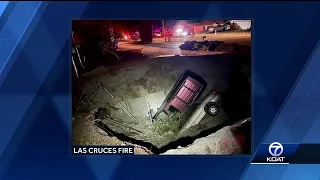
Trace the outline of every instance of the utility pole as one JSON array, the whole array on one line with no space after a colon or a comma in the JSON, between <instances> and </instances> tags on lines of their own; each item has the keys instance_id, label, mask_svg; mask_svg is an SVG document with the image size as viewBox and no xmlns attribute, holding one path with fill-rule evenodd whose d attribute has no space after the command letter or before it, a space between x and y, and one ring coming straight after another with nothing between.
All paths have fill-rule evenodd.
<instances>
[{"instance_id":1,"label":"utility pole","mask_svg":"<svg viewBox=\"0 0 320 180\"><path fill-rule=\"evenodd\" d=\"M165 29L164 20L162 20L162 28L163 32L164 42L166 42Z\"/></svg>"}]
</instances>

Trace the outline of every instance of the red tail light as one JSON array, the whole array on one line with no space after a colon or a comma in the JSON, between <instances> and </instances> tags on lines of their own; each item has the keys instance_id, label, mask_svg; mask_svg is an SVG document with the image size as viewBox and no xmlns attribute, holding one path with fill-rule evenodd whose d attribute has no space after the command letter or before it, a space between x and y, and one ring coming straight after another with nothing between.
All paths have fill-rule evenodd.
<instances>
[{"instance_id":1,"label":"red tail light","mask_svg":"<svg viewBox=\"0 0 320 180\"><path fill-rule=\"evenodd\" d=\"M216 94L218 93L214 90L213 92L212 90L212 94Z\"/></svg>"},{"instance_id":2,"label":"red tail light","mask_svg":"<svg viewBox=\"0 0 320 180\"><path fill-rule=\"evenodd\" d=\"M246 140L244 135L238 135L237 134L236 139L241 147L242 146L245 144Z\"/></svg>"}]
</instances>

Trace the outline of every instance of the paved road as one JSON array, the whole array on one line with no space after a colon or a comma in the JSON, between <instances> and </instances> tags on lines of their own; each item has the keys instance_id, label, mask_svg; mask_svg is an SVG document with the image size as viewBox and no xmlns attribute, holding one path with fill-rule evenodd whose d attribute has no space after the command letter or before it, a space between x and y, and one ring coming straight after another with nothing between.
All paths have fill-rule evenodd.
<instances>
[{"instance_id":1,"label":"paved road","mask_svg":"<svg viewBox=\"0 0 320 180\"><path fill-rule=\"evenodd\" d=\"M204 40L201 38L204 36L206 36L206 40L211 41L222 41L228 43L234 43L242 45L251 45L251 33L232 33L222 32L224 33L210 34L201 33L203 34L197 34L192 37L191 36L184 38L171 38L171 41L174 42L178 43L182 43L185 41L190 41L194 40L196 41L200 41ZM154 38L153 41L153 43L163 43L165 39L161 38Z\"/></svg>"},{"instance_id":2,"label":"paved road","mask_svg":"<svg viewBox=\"0 0 320 180\"><path fill-rule=\"evenodd\" d=\"M152 44L148 44L144 45L127 42L123 42L119 44L119 48L121 51L134 50L141 50L142 53L151 58L159 57L164 56L178 55L195 56L204 55L221 54L216 52L203 51L201 52L184 50L180 50L179 46L186 41L193 41L191 40L202 41L202 36L206 36L206 40L211 41L222 41L228 43L233 43L241 45L251 45L251 34L247 33L218 33L217 35L213 34L198 34L193 37L179 38L172 38L170 42L163 42L163 38L154 38Z\"/></svg>"}]
</instances>

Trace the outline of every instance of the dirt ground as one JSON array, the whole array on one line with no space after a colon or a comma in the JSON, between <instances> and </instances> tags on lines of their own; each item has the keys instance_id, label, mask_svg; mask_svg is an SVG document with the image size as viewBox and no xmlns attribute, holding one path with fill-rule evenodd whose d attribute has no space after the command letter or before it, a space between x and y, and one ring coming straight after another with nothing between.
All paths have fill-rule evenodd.
<instances>
[{"instance_id":1,"label":"dirt ground","mask_svg":"<svg viewBox=\"0 0 320 180\"><path fill-rule=\"evenodd\" d=\"M73 145L85 146L88 145L114 146L130 145L134 146L134 153L137 155L152 155L151 150L141 146L127 142L122 141L114 137L109 136L107 133L96 127L93 123L93 117L91 113L80 113L75 115L73 122ZM221 155L230 154L241 154L243 150L239 146L239 141L235 140L233 133L230 133L234 127L228 126L223 128L214 134L208 135L214 138L210 138L210 144L204 146L207 148L195 147L196 148L201 148L198 150L194 150L193 144L205 138L200 138L188 147L179 147L176 149L171 149L164 153L164 155L177 154L197 154L204 151L206 152L201 154L223 154ZM209 146L215 147L209 150L208 152ZM186 150L190 149L194 152L187 151Z\"/></svg>"},{"instance_id":2,"label":"dirt ground","mask_svg":"<svg viewBox=\"0 0 320 180\"><path fill-rule=\"evenodd\" d=\"M144 45L125 43L119 45L120 50L132 50L141 48L142 53L153 58L138 58L134 60L122 60L116 65L112 67L100 67L82 76L79 87L88 95L92 95L84 107L79 107L82 111L89 112L101 107L105 109L108 118L103 122L113 129L128 136L144 141L148 141L162 146L169 143L172 139L167 142L160 138L156 137L150 138L152 123L148 118L147 111L147 104L151 102L153 110L161 103L181 74L186 70L190 70L198 74L205 79L208 83L206 90L203 94L202 98L213 90L223 93L228 89L230 79L234 69L239 63L245 59L250 59L250 54L244 54L240 55L229 53L223 53L209 52L214 54L209 55L204 52L182 51L178 48L186 39L173 39L172 42L166 43L161 42L161 39L155 39L154 44ZM93 123L93 115L89 113L75 113L73 123L73 145L126 145L130 144L135 145L135 154L152 154L152 152L144 147L111 136L95 127ZM217 35L211 34L206 36L209 41L215 40L224 41L229 43L250 44L251 34L221 34ZM203 122L192 129L192 137L198 134L203 130L212 128L219 125L228 120L228 118L223 112L223 107L221 115L215 118L204 118ZM129 130L123 125L119 125L119 121L130 126L131 129L136 128L140 132ZM153 57L172 55L177 55L186 54L189 56L180 56L156 58ZM187 40L202 40L202 36L198 35ZM103 84L107 91L98 86L97 80ZM132 117L125 111L123 107L130 110Z\"/></svg>"},{"instance_id":3,"label":"dirt ground","mask_svg":"<svg viewBox=\"0 0 320 180\"><path fill-rule=\"evenodd\" d=\"M72 133L72 144L81 146L92 145L111 146L132 145L136 148L134 150L135 154L138 154L145 155L152 154L152 152L147 149L147 148L136 145L129 142L125 142L120 140L115 137L112 137L102 130L96 127L93 123L93 117L91 113L79 113L74 115L74 119L72 123L73 130Z\"/></svg>"},{"instance_id":4,"label":"dirt ground","mask_svg":"<svg viewBox=\"0 0 320 180\"><path fill-rule=\"evenodd\" d=\"M217 116L204 118L198 125L191 128L183 134L176 135L169 131L163 134L154 133L152 121L148 118L148 113L149 109L147 105L148 103L152 109L156 110L161 104L171 89L173 85L186 69L195 72L205 79L208 83L207 87L200 99L204 97L213 90L224 92L228 87L230 77L235 66L244 59L250 59L250 54L239 55L233 54L222 54L212 56L180 57L173 57L149 59L143 60L139 59L134 61L128 62L111 67L102 67L85 75L82 80L81 87L85 93L94 95L85 110L90 111L102 107L104 110L102 118L103 122L110 128L116 132L138 140L150 143L160 148L182 137L198 135L201 131L213 128L228 120L228 118L224 112L223 107L220 108L220 112ZM105 86L105 89L98 88L97 79Z\"/></svg>"}]
</instances>

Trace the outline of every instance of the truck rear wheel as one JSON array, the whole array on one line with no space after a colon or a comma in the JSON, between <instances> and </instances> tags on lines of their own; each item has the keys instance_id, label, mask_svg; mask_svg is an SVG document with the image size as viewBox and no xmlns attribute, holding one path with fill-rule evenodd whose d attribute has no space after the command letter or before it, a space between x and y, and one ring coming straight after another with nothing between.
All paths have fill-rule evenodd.
<instances>
[{"instance_id":1,"label":"truck rear wheel","mask_svg":"<svg viewBox=\"0 0 320 180\"><path fill-rule=\"evenodd\" d=\"M210 115L213 116L217 115L219 111L219 109L216 104L217 103L211 102L210 102L206 104L204 108L205 112Z\"/></svg>"}]
</instances>

